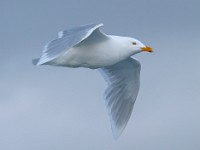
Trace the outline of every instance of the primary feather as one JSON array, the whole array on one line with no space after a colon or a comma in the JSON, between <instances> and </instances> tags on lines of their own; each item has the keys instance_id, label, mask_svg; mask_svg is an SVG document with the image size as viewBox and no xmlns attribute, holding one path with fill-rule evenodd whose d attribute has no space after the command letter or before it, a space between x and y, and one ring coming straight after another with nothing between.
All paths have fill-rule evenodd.
<instances>
[{"instance_id":1,"label":"primary feather","mask_svg":"<svg viewBox=\"0 0 200 150\"><path fill-rule=\"evenodd\" d=\"M140 70L141 66L139 62L131 58L130 58L112 66L101 68L99 69L108 84L108 86L105 92L105 100L108 111L108 113L110 118L113 134L115 139L116 139L120 136L126 125L129 119L133 109L133 106L137 97L139 89L140 83Z\"/></svg>"}]
</instances>

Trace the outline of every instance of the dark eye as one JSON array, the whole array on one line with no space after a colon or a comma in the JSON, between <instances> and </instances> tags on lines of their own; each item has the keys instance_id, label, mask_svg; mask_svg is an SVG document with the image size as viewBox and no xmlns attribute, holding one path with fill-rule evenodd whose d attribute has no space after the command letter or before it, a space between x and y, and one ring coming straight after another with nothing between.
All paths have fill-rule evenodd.
<instances>
[{"instance_id":1,"label":"dark eye","mask_svg":"<svg viewBox=\"0 0 200 150\"><path fill-rule=\"evenodd\" d=\"M136 42L132 42L133 46L134 45L138 44Z\"/></svg>"}]
</instances>

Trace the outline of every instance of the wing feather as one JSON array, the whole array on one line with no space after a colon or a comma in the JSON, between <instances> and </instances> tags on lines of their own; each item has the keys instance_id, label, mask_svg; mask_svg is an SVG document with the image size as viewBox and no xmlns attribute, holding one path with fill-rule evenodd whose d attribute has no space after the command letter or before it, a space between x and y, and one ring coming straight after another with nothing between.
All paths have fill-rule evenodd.
<instances>
[{"instance_id":1,"label":"wing feather","mask_svg":"<svg viewBox=\"0 0 200 150\"><path fill-rule=\"evenodd\" d=\"M44 64L54 59L60 55L60 54L69 49L77 45L90 36L93 32L98 32L99 34L97 35L105 36L105 34L101 33L98 29L104 24L89 24L87 25L81 26L73 28L69 30L62 31L58 33L58 38L51 41L45 45L42 56L41 57L36 63L34 60L34 64L39 65Z\"/></svg>"},{"instance_id":2,"label":"wing feather","mask_svg":"<svg viewBox=\"0 0 200 150\"><path fill-rule=\"evenodd\" d=\"M133 109L134 104L136 100L138 94L140 83L140 71L141 67L140 63L136 60L131 58L128 58L128 59L112 66L106 67L99 69L107 83L108 83L108 86L104 94L105 96L105 103L108 110L109 117L111 122L111 126L113 133L114 138L116 139L120 136L124 129L129 119Z\"/></svg>"}]
</instances>

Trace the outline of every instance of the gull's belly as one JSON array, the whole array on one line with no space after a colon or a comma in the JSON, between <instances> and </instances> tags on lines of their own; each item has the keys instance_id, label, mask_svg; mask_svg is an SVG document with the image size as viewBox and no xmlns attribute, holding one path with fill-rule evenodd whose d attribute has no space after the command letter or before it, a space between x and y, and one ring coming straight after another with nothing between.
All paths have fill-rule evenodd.
<instances>
[{"instance_id":1,"label":"gull's belly","mask_svg":"<svg viewBox=\"0 0 200 150\"><path fill-rule=\"evenodd\" d=\"M115 47L114 49L106 45L107 46L101 45L90 46L76 47L72 48L68 50L53 61L57 65L71 67L85 67L94 69L97 68L108 66L112 65L122 60L127 58L129 56L123 56Z\"/></svg>"},{"instance_id":2,"label":"gull's belly","mask_svg":"<svg viewBox=\"0 0 200 150\"><path fill-rule=\"evenodd\" d=\"M70 67L80 67L97 68L107 66L115 64L117 60L115 59L118 59L108 53L105 53L105 51L101 51L89 49L82 49L72 48L65 53L60 56L56 59L56 63L59 65Z\"/></svg>"}]
</instances>

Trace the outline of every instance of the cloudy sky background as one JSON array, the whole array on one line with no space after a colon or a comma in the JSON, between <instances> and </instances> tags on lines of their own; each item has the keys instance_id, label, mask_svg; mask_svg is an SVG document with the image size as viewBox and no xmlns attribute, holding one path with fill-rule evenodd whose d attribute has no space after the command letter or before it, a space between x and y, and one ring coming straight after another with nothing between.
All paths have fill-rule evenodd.
<instances>
[{"instance_id":1,"label":"cloudy sky background","mask_svg":"<svg viewBox=\"0 0 200 150\"><path fill-rule=\"evenodd\" d=\"M29 1L25 0L12 1L8 0L0 0L0 102L0 150L64 150L68 149L81 150L93 149L98 150L135 150L200 150L200 145L200 50L200 0L194 0L115 0L103 0L99 1L93 0L33 0ZM133 113L125 130L122 135L117 141L113 139L107 114L103 99L103 93L107 85L97 70L83 69L74 69L48 66L36 67L31 64L32 58L39 57L44 45L50 40L57 37L57 31L92 22L97 23L104 23L103 31L108 34L122 35L134 37L151 46L155 49L155 54L141 53L135 56L142 63L141 80L141 86L138 98L135 104Z\"/></svg>"}]
</instances>

